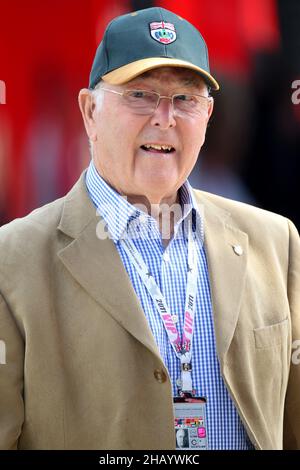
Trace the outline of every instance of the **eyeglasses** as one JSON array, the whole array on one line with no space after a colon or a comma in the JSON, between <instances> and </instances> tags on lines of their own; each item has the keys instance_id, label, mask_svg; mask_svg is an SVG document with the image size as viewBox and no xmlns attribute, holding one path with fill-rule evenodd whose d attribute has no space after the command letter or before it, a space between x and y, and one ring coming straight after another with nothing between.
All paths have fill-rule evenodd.
<instances>
[{"instance_id":1,"label":"eyeglasses","mask_svg":"<svg viewBox=\"0 0 300 470\"><path fill-rule=\"evenodd\" d=\"M206 97L196 94L175 94L171 96L164 96L154 91L138 90L125 90L121 92L102 87L98 89L116 94L121 95L125 103L135 114L144 115L150 115L154 113L158 107L161 99L167 99L171 100L174 114L178 116L185 117L189 115L193 116L197 116L205 115L212 100L212 97Z\"/></svg>"}]
</instances>

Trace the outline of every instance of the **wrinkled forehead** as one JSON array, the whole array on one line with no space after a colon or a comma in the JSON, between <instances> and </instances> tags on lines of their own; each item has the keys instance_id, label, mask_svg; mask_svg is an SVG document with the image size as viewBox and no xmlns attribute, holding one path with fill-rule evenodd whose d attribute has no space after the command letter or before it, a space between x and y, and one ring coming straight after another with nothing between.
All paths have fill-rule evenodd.
<instances>
[{"instance_id":1,"label":"wrinkled forehead","mask_svg":"<svg viewBox=\"0 0 300 470\"><path fill-rule=\"evenodd\" d=\"M205 82L201 76L195 72L191 70L185 68L177 67L159 67L145 72L134 79L126 83L129 84L133 84L141 81L145 83L155 81L161 82L172 85L176 84L184 86L191 86L200 87L206 86Z\"/></svg>"}]
</instances>

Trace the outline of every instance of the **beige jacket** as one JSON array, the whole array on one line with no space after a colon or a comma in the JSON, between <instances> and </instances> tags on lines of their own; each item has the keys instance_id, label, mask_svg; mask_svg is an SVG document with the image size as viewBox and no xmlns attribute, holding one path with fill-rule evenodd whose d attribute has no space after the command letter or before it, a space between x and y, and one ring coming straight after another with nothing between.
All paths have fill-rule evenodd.
<instances>
[{"instance_id":1,"label":"beige jacket","mask_svg":"<svg viewBox=\"0 0 300 470\"><path fill-rule=\"evenodd\" d=\"M38 209L25 218L16 220L0 229L0 337L2 348L2 359L0 365L0 449L171 449L175 446L172 399L170 380L138 300L112 240L96 238L96 229L99 218L86 192L83 175L65 197ZM291 355L300 358L292 347L292 341L300 339L299 262L299 237L293 225L283 217L199 191L195 191L196 200L204 209L205 243L209 266L217 348L223 377L251 440L258 449L300 448L300 365L291 363ZM244 252L239 256L232 248L238 244Z\"/></svg>"}]
</instances>

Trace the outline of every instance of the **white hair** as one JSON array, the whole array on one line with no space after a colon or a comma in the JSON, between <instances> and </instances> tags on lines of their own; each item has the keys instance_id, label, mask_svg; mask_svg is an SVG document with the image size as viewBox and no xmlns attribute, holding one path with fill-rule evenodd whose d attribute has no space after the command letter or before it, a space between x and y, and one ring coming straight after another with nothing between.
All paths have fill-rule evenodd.
<instances>
[{"instance_id":1,"label":"white hair","mask_svg":"<svg viewBox=\"0 0 300 470\"><path fill-rule=\"evenodd\" d=\"M93 98L96 105L97 111L100 111L102 106L103 100L103 93L101 92L101 88L104 83L103 80L100 80L95 87L95 88L91 90L91 94Z\"/></svg>"},{"instance_id":2,"label":"white hair","mask_svg":"<svg viewBox=\"0 0 300 470\"><path fill-rule=\"evenodd\" d=\"M103 99L104 95L101 91L102 84L104 83L103 80L100 80L95 87L95 88L90 91L92 97L96 107L96 111L99 112L101 109L103 103ZM92 160L93 158L93 143L89 138L89 149Z\"/></svg>"}]
</instances>

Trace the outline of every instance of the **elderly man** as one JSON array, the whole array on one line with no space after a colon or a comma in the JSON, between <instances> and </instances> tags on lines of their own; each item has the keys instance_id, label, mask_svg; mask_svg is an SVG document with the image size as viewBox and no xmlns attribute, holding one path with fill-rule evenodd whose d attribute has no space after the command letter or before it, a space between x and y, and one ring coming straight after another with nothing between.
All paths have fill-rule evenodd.
<instances>
[{"instance_id":1,"label":"elderly man","mask_svg":"<svg viewBox=\"0 0 300 470\"><path fill-rule=\"evenodd\" d=\"M151 8L114 19L107 28L94 60L89 88L80 91L79 103L91 147L92 159L89 167L65 197L1 228L0 233L1 272L0 337L5 354L0 365L0 448L8 449L176 449L175 423L184 423L192 438L194 448L221 449L267 449L300 448L300 373L297 352L292 350L300 336L299 283L299 237L291 222L280 216L191 188L187 180L204 142L207 125L213 109L210 89L218 90L218 84L210 73L206 45L201 35L190 23L163 8Z\"/></svg>"}]
</instances>

